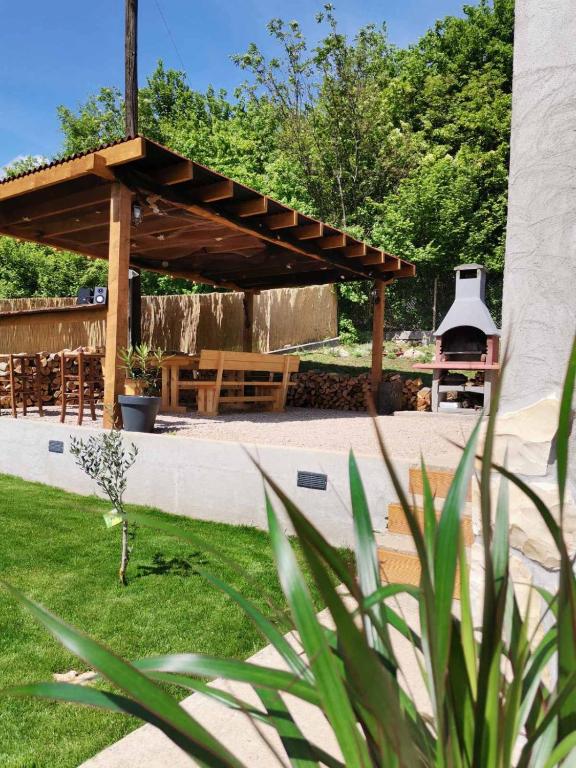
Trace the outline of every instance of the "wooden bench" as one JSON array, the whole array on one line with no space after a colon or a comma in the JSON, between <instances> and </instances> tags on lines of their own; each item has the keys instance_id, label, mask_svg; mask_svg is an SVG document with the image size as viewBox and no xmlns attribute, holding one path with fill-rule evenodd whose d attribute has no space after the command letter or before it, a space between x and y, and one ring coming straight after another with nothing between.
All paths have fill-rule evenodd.
<instances>
[{"instance_id":1,"label":"wooden bench","mask_svg":"<svg viewBox=\"0 0 576 768\"><path fill-rule=\"evenodd\" d=\"M298 372L300 359L293 355L273 355L254 353L211 350L202 350L198 365L200 371L216 371L216 379L209 381L182 381L178 383L178 390L195 389L198 395L198 412L207 415L217 415L222 404L237 404L260 403L267 404L271 411L284 411L291 374ZM268 378L254 378L255 373L268 374ZM233 374L236 378L230 379L227 374ZM247 395L246 389L254 392Z\"/></svg>"}]
</instances>

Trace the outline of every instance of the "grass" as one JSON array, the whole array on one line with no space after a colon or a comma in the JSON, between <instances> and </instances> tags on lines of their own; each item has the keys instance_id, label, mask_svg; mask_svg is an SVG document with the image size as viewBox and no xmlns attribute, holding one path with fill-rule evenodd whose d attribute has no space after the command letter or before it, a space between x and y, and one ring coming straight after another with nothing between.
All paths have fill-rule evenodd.
<instances>
[{"instance_id":1,"label":"grass","mask_svg":"<svg viewBox=\"0 0 576 768\"><path fill-rule=\"evenodd\" d=\"M348 346L335 348L326 347L309 353L300 353L301 361L300 370L316 370L346 374L355 376L371 371L371 344L356 344ZM421 378L425 385L430 385L432 378L431 373L412 369L415 362L429 362L433 357L433 345L418 348L425 351L426 357L422 360L398 357L394 352L398 345L393 342L386 342L384 347L383 370L387 373L401 373L404 378Z\"/></svg>"},{"instance_id":2,"label":"grass","mask_svg":"<svg viewBox=\"0 0 576 768\"><path fill-rule=\"evenodd\" d=\"M206 539L223 554L221 559L146 528L139 529L129 573L129 586L122 589L117 580L120 529L105 530L101 515L111 505L94 497L83 497L0 474L0 568L2 578L128 659L159 653L193 651L245 659L265 644L241 610L194 571L200 565L223 578L264 609L264 590L273 595L277 603L284 605L266 533L255 529L176 518L180 526ZM139 725L136 719L68 705L28 699L4 698L0 700L0 767L5 768L72 768ZM0 690L16 683L50 681L53 673L84 669L0 588ZM130 507L153 517L165 517L164 513L139 507ZM240 565L240 572L230 566L231 559Z\"/></svg>"}]
</instances>

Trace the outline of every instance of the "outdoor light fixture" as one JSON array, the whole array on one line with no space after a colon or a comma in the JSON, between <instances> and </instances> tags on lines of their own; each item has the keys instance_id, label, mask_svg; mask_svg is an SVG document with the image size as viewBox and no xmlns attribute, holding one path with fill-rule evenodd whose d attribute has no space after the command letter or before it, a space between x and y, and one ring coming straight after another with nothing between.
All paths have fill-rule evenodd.
<instances>
[{"instance_id":1,"label":"outdoor light fixture","mask_svg":"<svg viewBox=\"0 0 576 768\"><path fill-rule=\"evenodd\" d=\"M164 261L161 262L161 266L164 268L167 268L169 266L169 262L164 260Z\"/></svg>"},{"instance_id":2,"label":"outdoor light fixture","mask_svg":"<svg viewBox=\"0 0 576 768\"><path fill-rule=\"evenodd\" d=\"M142 209L140 205L135 202L132 207L132 222L134 226L138 226L142 223L143 217Z\"/></svg>"}]
</instances>

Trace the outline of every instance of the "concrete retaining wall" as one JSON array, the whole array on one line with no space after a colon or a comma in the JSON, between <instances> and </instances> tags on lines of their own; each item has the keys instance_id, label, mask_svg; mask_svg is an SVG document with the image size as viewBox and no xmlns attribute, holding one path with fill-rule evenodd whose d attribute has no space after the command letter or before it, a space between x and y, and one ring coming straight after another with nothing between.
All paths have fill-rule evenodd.
<instances>
[{"instance_id":1,"label":"concrete retaining wall","mask_svg":"<svg viewBox=\"0 0 576 768\"><path fill-rule=\"evenodd\" d=\"M137 463L130 471L126 501L156 507L166 512L225 523L267 527L264 506L263 479L248 454L258 460L262 467L309 517L331 542L337 545L350 545L353 541L348 481L348 457L344 453L255 445L241 446L235 443L209 441L166 435L126 434L126 440L134 442L139 448ZM87 437L100 431L4 417L0 419L0 472L51 485L80 494L95 493L95 485L76 466L68 449L71 436ZM363 456L358 459L376 529L384 530L388 503L395 499L391 482L379 457ZM297 470L328 474L327 491L297 488ZM63 454L48 452L50 440L63 441ZM398 463L400 477L407 481L408 463Z\"/></svg>"}]
</instances>

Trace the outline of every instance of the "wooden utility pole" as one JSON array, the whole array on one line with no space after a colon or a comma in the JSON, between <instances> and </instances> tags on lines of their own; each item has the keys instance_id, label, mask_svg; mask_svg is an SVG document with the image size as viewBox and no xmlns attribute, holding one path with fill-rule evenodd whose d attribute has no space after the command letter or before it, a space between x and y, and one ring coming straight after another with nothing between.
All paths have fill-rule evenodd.
<instances>
[{"instance_id":1,"label":"wooden utility pole","mask_svg":"<svg viewBox=\"0 0 576 768\"><path fill-rule=\"evenodd\" d=\"M243 352L251 352L256 351L254 348L254 311L255 291L249 290L244 292L243 297L243 313L244 317L243 330Z\"/></svg>"},{"instance_id":2,"label":"wooden utility pole","mask_svg":"<svg viewBox=\"0 0 576 768\"><path fill-rule=\"evenodd\" d=\"M384 339L384 321L385 299L385 281L377 280L374 287L374 306L373 315L372 348L371 386L374 402L378 403L378 390L382 380L383 347Z\"/></svg>"},{"instance_id":3,"label":"wooden utility pole","mask_svg":"<svg viewBox=\"0 0 576 768\"><path fill-rule=\"evenodd\" d=\"M138 0L125 0L125 128L126 138L135 137L138 133L138 91L137 68L137 31L138 9Z\"/></svg>"},{"instance_id":4,"label":"wooden utility pole","mask_svg":"<svg viewBox=\"0 0 576 768\"><path fill-rule=\"evenodd\" d=\"M138 10L138 0L125 0L125 130L126 138L131 138L138 135L138 82L137 71L138 67L137 44ZM141 283L139 270L133 270L129 284L129 304L130 310L129 341L130 345L135 346L141 342Z\"/></svg>"},{"instance_id":5,"label":"wooden utility pole","mask_svg":"<svg viewBox=\"0 0 576 768\"><path fill-rule=\"evenodd\" d=\"M129 345L135 347L141 343L141 278L140 271L132 268L129 271Z\"/></svg>"}]
</instances>

